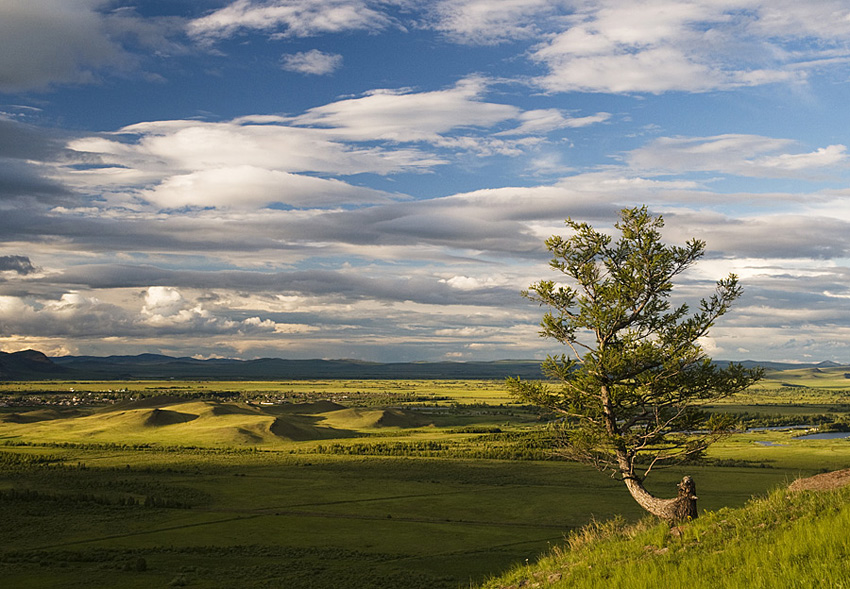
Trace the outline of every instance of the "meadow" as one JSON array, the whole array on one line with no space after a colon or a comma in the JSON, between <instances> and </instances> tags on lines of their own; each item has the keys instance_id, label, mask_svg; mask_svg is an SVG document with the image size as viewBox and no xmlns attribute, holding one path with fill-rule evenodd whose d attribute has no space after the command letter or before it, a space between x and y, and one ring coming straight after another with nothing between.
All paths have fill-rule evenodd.
<instances>
[{"instance_id":1,"label":"meadow","mask_svg":"<svg viewBox=\"0 0 850 589\"><path fill-rule=\"evenodd\" d=\"M643 515L617 480L557 457L547 414L511 403L500 381L353 381L198 382L169 380L124 382L30 382L0 384L0 574L10 587L375 587L468 587L549 551L591 521L638 521ZM753 495L764 495L798 477L850 466L849 440L796 440L792 429L739 432L712 447L704 463L658 472L648 481L650 489L667 496L685 471L696 478L701 509L711 512L744 505ZM832 425L847 422L849 397L842 368L817 373L778 374L741 397L714 404L711 410L733 412L743 420Z\"/></svg>"}]
</instances>

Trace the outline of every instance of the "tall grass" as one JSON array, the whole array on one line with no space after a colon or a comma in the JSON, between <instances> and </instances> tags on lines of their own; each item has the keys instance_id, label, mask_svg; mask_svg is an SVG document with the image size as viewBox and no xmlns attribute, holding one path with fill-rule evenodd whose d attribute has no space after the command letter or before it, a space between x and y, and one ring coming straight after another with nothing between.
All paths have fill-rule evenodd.
<instances>
[{"instance_id":1,"label":"tall grass","mask_svg":"<svg viewBox=\"0 0 850 589\"><path fill-rule=\"evenodd\" d=\"M518 567L508 574L485 583L486 588L526 587L579 588L653 588L674 587L707 588L728 587L767 588L850 588L850 542L848 536L850 520L850 487L835 491L792 493L782 488L765 497L754 499L743 508L717 510L671 530L668 525L648 519L628 526L623 521L595 522L568 537L565 545L554 549L536 564Z\"/></svg>"}]
</instances>

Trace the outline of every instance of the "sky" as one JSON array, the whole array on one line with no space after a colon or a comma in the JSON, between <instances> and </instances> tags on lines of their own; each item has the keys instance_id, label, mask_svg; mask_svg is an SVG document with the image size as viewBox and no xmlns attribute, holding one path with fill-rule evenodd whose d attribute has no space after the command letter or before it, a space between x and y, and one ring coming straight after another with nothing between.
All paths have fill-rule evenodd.
<instances>
[{"instance_id":1,"label":"sky","mask_svg":"<svg viewBox=\"0 0 850 589\"><path fill-rule=\"evenodd\" d=\"M567 217L609 231L622 208L644 205L665 219L664 240L677 245L693 237L706 241L706 255L678 281L673 299L694 305L731 271L738 275L745 293L701 342L712 358L850 362L850 4L843 0L73 0L0 0L0 351L36 349L55 356L156 353L203 358L346 358L388 362L409 361L527 359L565 351L537 334L543 310L519 293L539 279L559 280L543 242L552 234L567 235Z\"/></svg>"}]
</instances>

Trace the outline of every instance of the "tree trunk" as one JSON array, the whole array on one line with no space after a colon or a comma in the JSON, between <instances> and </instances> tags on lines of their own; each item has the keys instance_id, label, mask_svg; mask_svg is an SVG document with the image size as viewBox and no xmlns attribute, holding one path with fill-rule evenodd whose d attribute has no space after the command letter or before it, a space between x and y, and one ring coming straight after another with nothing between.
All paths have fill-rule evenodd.
<instances>
[{"instance_id":1,"label":"tree trunk","mask_svg":"<svg viewBox=\"0 0 850 589\"><path fill-rule=\"evenodd\" d=\"M631 476L624 476L624 483L635 500L648 512L672 523L697 518L697 497L695 493L695 484L691 476L685 476L677 486L678 490L678 497L671 499L663 499L655 497L649 493L638 479Z\"/></svg>"}]
</instances>

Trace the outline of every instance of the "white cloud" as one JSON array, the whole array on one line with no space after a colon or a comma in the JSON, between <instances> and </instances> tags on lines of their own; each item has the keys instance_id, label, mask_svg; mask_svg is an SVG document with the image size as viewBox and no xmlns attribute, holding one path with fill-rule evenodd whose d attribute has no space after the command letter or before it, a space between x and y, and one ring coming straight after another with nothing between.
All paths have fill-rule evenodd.
<instances>
[{"instance_id":1,"label":"white cloud","mask_svg":"<svg viewBox=\"0 0 850 589\"><path fill-rule=\"evenodd\" d=\"M474 127L488 128L519 116L521 111L517 106L485 102L481 98L486 88L486 82L478 78L467 78L449 89L427 92L418 92L386 90L376 90L363 97L348 99L311 109L293 120L296 124L331 128L335 136L356 141L385 140L399 142L426 141L437 142L441 135L456 129Z\"/></svg>"},{"instance_id":2,"label":"white cloud","mask_svg":"<svg viewBox=\"0 0 850 589\"><path fill-rule=\"evenodd\" d=\"M519 156L544 140L540 135L559 128L576 128L607 120L610 115L603 113L573 118L554 108L524 112L517 106L484 101L487 81L470 77L447 89L424 92L382 90L320 106L294 117L267 115L247 116L224 122L183 120L147 122L128 126L110 134L80 138L68 144L81 158L96 159L102 165L60 170L56 174L81 191L101 193L130 207L133 196L169 209L185 206L252 207L281 203L299 207L386 202L387 193L354 186L336 178L321 178L316 175L390 174L425 171L447 163L456 154ZM516 122L520 125L501 135L492 131Z\"/></svg>"},{"instance_id":3,"label":"white cloud","mask_svg":"<svg viewBox=\"0 0 850 589\"><path fill-rule=\"evenodd\" d=\"M342 65L343 57L338 54L329 54L315 49L307 52L302 52L284 55L282 66L284 70L310 75L328 75L339 69Z\"/></svg>"},{"instance_id":4,"label":"white cloud","mask_svg":"<svg viewBox=\"0 0 850 589\"><path fill-rule=\"evenodd\" d=\"M247 30L259 30L275 36L290 37L305 37L326 33L337 33L347 31L379 31L392 25L394 21L381 10L381 3L364 0L275 0L264 2L252 0L238 0L229 5L190 22L188 26L189 34L201 40L212 40L230 37Z\"/></svg>"},{"instance_id":5,"label":"white cloud","mask_svg":"<svg viewBox=\"0 0 850 589\"><path fill-rule=\"evenodd\" d=\"M848 161L845 145L833 145L807 153L788 153L795 143L791 140L740 134L728 134L709 137L665 137L657 139L645 146L627 153L626 160L632 169L655 173L679 173L703 171L713 171L736 175L755 177L780 177L807 172L811 172L837 166L846 166Z\"/></svg>"},{"instance_id":6,"label":"white cloud","mask_svg":"<svg viewBox=\"0 0 850 589\"><path fill-rule=\"evenodd\" d=\"M497 277L489 276L482 279L463 275L459 275L446 279L440 279L440 282L444 283L455 289L466 291L472 291L506 285L506 280L502 277Z\"/></svg>"},{"instance_id":7,"label":"white cloud","mask_svg":"<svg viewBox=\"0 0 850 589\"><path fill-rule=\"evenodd\" d=\"M380 174L424 170L443 163L442 159L414 148L356 147L337 139L326 130L292 127L284 118L272 117L262 121L245 118L223 123L207 123L199 121L169 121L139 124L118 130L116 140L107 135L78 139L68 145L73 149L97 157L108 166L63 171L64 179L82 191L124 191L168 208L184 206L258 206L278 202L299 206L308 204L319 206L349 202L356 203L386 201L387 194L350 185L341 180L317 178L308 174L357 174L366 172Z\"/></svg>"},{"instance_id":8,"label":"white cloud","mask_svg":"<svg viewBox=\"0 0 850 589\"><path fill-rule=\"evenodd\" d=\"M848 160L846 145L831 145L825 148L819 148L813 152L798 154L781 154L777 156L760 158L755 162L756 166L783 171L795 172L847 164Z\"/></svg>"},{"instance_id":9,"label":"white cloud","mask_svg":"<svg viewBox=\"0 0 850 589\"><path fill-rule=\"evenodd\" d=\"M455 42L477 44L495 44L516 39L528 38L540 33L536 20L542 15L553 12L561 2L550 0L501 0L497 2L490 0L443 0L437 2L433 10L435 19L434 28L445 33Z\"/></svg>"},{"instance_id":10,"label":"white cloud","mask_svg":"<svg viewBox=\"0 0 850 589\"><path fill-rule=\"evenodd\" d=\"M294 173L307 172L350 174L369 172L383 174L422 167L427 168L440 163L434 157L409 149L360 148L349 146L326 130L293 127L289 119L278 117L267 117L260 122L247 117L223 123L210 123L199 121L162 121L132 125L115 132L119 139L111 140L108 135L77 140L70 143L71 149L100 155L104 160L126 168L107 171L122 182L155 178L164 172L177 170L187 172L213 168L248 165ZM90 172L85 171L76 176L83 177Z\"/></svg>"},{"instance_id":11,"label":"white cloud","mask_svg":"<svg viewBox=\"0 0 850 589\"><path fill-rule=\"evenodd\" d=\"M164 208L179 208L187 206L230 208L260 207L274 203L310 208L353 203L363 204L389 200L388 195L374 190L354 186L336 179L325 179L244 165L204 170L181 175L171 176L153 188L139 192L141 197Z\"/></svg>"},{"instance_id":12,"label":"white cloud","mask_svg":"<svg viewBox=\"0 0 850 589\"><path fill-rule=\"evenodd\" d=\"M728 82L723 77L705 65L695 62L675 49L663 47L630 53L575 57L569 54L554 56L545 59L551 73L540 80L540 84L549 91L561 92L580 91L619 93L641 92L660 93L672 90L685 90L699 92L727 86ZM542 60L539 52L536 59Z\"/></svg>"},{"instance_id":13,"label":"white cloud","mask_svg":"<svg viewBox=\"0 0 850 589\"><path fill-rule=\"evenodd\" d=\"M186 305L186 301L178 289L170 287L153 286L147 289L145 296L145 303L142 309L142 314L153 315L172 315L184 309Z\"/></svg>"},{"instance_id":14,"label":"white cloud","mask_svg":"<svg viewBox=\"0 0 850 589\"><path fill-rule=\"evenodd\" d=\"M520 122L518 127L497 133L497 135L516 135L543 134L559 129L583 127L607 121L612 116L608 113L602 112L590 116L574 118L566 116L561 109L543 109L531 110L523 112L517 117Z\"/></svg>"},{"instance_id":15,"label":"white cloud","mask_svg":"<svg viewBox=\"0 0 850 589\"><path fill-rule=\"evenodd\" d=\"M804 2L793 0L766 0L758 3L759 17L751 22L749 30L767 37L785 36L797 38L810 37L826 40L845 40L850 34L850 6L843 0L811 0Z\"/></svg>"},{"instance_id":16,"label":"white cloud","mask_svg":"<svg viewBox=\"0 0 850 589\"><path fill-rule=\"evenodd\" d=\"M554 92L579 91L618 93L646 92L659 94L670 91L703 92L710 90L805 80L806 67L814 67L822 59L847 58L850 54L846 44L850 29L847 7L837 0L825 0L812 2L728 0L701 2L689 0L646 0L639 2L620 0L600 0L586 3L574 3L574 11L564 10L562 20L555 19L531 56L550 71L537 80L544 89Z\"/></svg>"}]
</instances>

